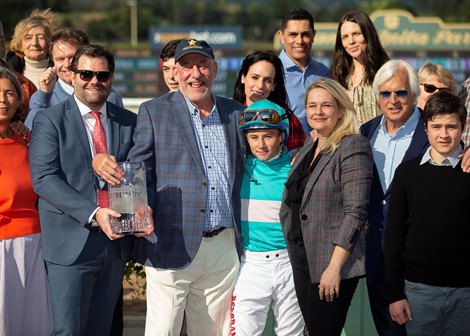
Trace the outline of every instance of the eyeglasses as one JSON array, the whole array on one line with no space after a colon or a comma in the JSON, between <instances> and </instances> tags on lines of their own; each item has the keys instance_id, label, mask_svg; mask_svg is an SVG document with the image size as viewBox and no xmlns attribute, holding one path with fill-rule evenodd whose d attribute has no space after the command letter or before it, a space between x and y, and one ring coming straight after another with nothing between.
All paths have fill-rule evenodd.
<instances>
[{"instance_id":1,"label":"eyeglasses","mask_svg":"<svg viewBox=\"0 0 470 336\"><path fill-rule=\"evenodd\" d=\"M408 96L409 92L408 90L404 89L403 90L391 91L380 91L379 94L380 98L385 99L390 99L392 93L396 93L395 94L398 99L404 99Z\"/></svg>"},{"instance_id":2,"label":"eyeglasses","mask_svg":"<svg viewBox=\"0 0 470 336\"><path fill-rule=\"evenodd\" d=\"M437 86L430 84L424 83L422 84L425 92L430 93L435 93L436 91L447 90L451 90L447 87L435 87Z\"/></svg>"},{"instance_id":3,"label":"eyeglasses","mask_svg":"<svg viewBox=\"0 0 470 336\"><path fill-rule=\"evenodd\" d=\"M81 70L77 70L74 72L79 74L81 80L86 81L91 81L96 75L97 80L100 82L107 82L111 77L111 73L107 71L99 71Z\"/></svg>"},{"instance_id":4,"label":"eyeglasses","mask_svg":"<svg viewBox=\"0 0 470 336\"><path fill-rule=\"evenodd\" d=\"M243 125L257 119L264 122L271 124L278 124L282 120L287 118L287 114L281 115L276 111L272 109L265 109L261 110L253 110L243 111L240 115L239 125Z\"/></svg>"}]
</instances>

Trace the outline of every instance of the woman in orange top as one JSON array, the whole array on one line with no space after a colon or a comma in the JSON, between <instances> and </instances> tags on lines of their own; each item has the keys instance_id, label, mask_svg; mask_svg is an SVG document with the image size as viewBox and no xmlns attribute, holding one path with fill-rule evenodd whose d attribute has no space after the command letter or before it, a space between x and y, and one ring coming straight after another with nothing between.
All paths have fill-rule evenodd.
<instances>
[{"instance_id":1,"label":"woman in orange top","mask_svg":"<svg viewBox=\"0 0 470 336\"><path fill-rule=\"evenodd\" d=\"M9 124L18 118L22 95L20 83L14 74L6 68L0 68L0 223L0 335L50 335L53 330L52 316L49 303L45 268L41 253L41 241L39 219L38 213L35 205L37 198L33 190L30 177L27 148L28 138L14 133Z\"/></svg>"}]
</instances>

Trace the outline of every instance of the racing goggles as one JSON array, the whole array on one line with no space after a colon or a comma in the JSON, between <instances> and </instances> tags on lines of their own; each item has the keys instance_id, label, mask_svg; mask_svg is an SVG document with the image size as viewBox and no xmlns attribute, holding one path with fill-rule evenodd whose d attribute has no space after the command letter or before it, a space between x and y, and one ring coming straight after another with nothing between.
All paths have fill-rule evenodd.
<instances>
[{"instance_id":1,"label":"racing goggles","mask_svg":"<svg viewBox=\"0 0 470 336\"><path fill-rule=\"evenodd\" d=\"M287 114L281 115L276 111L272 109L265 109L261 110L246 110L241 112L239 123L241 125L251 122L257 119L262 122L274 125L287 118Z\"/></svg>"}]
</instances>

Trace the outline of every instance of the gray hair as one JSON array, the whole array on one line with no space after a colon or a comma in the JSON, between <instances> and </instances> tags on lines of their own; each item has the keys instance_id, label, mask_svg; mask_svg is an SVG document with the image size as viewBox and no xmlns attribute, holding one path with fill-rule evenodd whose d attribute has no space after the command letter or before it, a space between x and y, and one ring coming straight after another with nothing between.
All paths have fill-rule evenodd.
<instances>
[{"instance_id":1,"label":"gray hair","mask_svg":"<svg viewBox=\"0 0 470 336\"><path fill-rule=\"evenodd\" d=\"M373 90L378 100L379 96L379 87L391 79L395 75L400 71L404 71L407 73L409 85L411 90L416 97L418 97L420 92L419 89L419 84L417 74L410 64L405 61L401 60L389 60L378 70L376 74L372 86Z\"/></svg>"}]
</instances>

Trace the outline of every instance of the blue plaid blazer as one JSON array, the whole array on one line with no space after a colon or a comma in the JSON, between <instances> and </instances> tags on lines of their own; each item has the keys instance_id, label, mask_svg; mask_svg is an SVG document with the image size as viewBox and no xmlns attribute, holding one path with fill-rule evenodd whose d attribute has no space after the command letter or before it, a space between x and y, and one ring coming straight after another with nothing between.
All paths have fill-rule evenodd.
<instances>
[{"instance_id":1,"label":"blue plaid blazer","mask_svg":"<svg viewBox=\"0 0 470 336\"><path fill-rule=\"evenodd\" d=\"M153 267L168 269L180 269L189 265L197 253L203 234L207 192L207 179L198 147L197 141L186 102L182 94L178 92L170 93L143 103L139 109L136 131L134 137L135 145L128 154L131 161L144 161L146 166L149 204L153 210L157 243L153 244L142 238L137 241L134 253L138 261L143 262L148 259ZM239 223L240 219L240 185L243 172L244 142L238 127L239 114L245 107L232 99L216 97L216 102L225 134L226 144L229 154L231 193L232 212L238 249L240 245ZM216 254L224 251L215 251Z\"/></svg>"}]
</instances>

